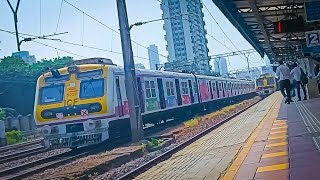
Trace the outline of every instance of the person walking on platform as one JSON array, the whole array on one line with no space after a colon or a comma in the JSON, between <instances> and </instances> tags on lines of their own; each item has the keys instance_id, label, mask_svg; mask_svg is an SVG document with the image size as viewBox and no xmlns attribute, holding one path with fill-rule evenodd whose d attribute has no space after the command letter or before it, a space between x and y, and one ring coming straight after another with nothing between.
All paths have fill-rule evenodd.
<instances>
[{"instance_id":1,"label":"person walking on platform","mask_svg":"<svg viewBox=\"0 0 320 180\"><path fill-rule=\"evenodd\" d=\"M320 95L320 65L318 64L317 64L314 71L316 76L318 87L318 91Z\"/></svg>"},{"instance_id":2,"label":"person walking on platform","mask_svg":"<svg viewBox=\"0 0 320 180\"><path fill-rule=\"evenodd\" d=\"M291 100L290 87L290 81L289 79L290 75L290 71L289 67L285 66L282 60L279 62L280 66L276 68L276 73L279 78L280 89L283 96L287 98L286 99L285 103L290 104L290 102L294 102ZM285 92L286 90L286 94Z\"/></svg>"},{"instance_id":3,"label":"person walking on platform","mask_svg":"<svg viewBox=\"0 0 320 180\"><path fill-rule=\"evenodd\" d=\"M306 89L305 87L306 83L302 81L304 80L301 78L306 78L302 76L306 76L301 68L300 69L296 63L294 63L294 68L291 70L290 75L291 76L293 76L295 83L296 86L294 87L297 89L298 101L301 101L300 88L301 87L303 91L304 95L304 99L302 100L307 100Z\"/></svg>"}]
</instances>

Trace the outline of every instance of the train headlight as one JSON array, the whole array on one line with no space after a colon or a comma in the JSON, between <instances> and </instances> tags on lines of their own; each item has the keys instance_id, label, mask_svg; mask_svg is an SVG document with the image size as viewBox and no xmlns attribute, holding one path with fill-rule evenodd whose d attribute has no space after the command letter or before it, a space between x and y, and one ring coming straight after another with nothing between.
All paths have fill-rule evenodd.
<instances>
[{"instance_id":1,"label":"train headlight","mask_svg":"<svg viewBox=\"0 0 320 180\"><path fill-rule=\"evenodd\" d=\"M84 122L84 124L86 129L89 130L93 130L95 127L95 122L91 119L90 119Z\"/></svg>"},{"instance_id":2,"label":"train headlight","mask_svg":"<svg viewBox=\"0 0 320 180\"><path fill-rule=\"evenodd\" d=\"M51 132L51 128L47 125L46 125L42 127L41 132L43 135L49 135Z\"/></svg>"},{"instance_id":3,"label":"train headlight","mask_svg":"<svg viewBox=\"0 0 320 180\"><path fill-rule=\"evenodd\" d=\"M91 104L89 107L89 112L97 112L101 111L102 107L100 103L94 103L96 104Z\"/></svg>"},{"instance_id":4,"label":"train headlight","mask_svg":"<svg viewBox=\"0 0 320 180\"><path fill-rule=\"evenodd\" d=\"M58 134L59 132L59 127L58 126L54 126L52 127L51 128L51 134Z\"/></svg>"},{"instance_id":5,"label":"train headlight","mask_svg":"<svg viewBox=\"0 0 320 180\"><path fill-rule=\"evenodd\" d=\"M50 110L45 110L41 112L41 116L44 118L53 118L54 116L54 112Z\"/></svg>"},{"instance_id":6,"label":"train headlight","mask_svg":"<svg viewBox=\"0 0 320 180\"><path fill-rule=\"evenodd\" d=\"M101 120L96 120L95 123L95 128L99 128L103 125L102 124Z\"/></svg>"}]
</instances>

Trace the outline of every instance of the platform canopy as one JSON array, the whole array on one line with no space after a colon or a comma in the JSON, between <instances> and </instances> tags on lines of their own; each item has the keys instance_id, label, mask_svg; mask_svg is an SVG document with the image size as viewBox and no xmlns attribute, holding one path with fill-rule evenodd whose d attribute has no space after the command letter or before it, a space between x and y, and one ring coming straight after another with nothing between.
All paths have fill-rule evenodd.
<instances>
[{"instance_id":1,"label":"platform canopy","mask_svg":"<svg viewBox=\"0 0 320 180\"><path fill-rule=\"evenodd\" d=\"M271 62L282 60L293 60L307 56L311 56L317 60L320 55L303 51L306 43L305 32L303 31L310 30L320 29L320 21L308 23L306 22L305 13L305 5L304 0L212 0L216 5L229 20L239 31L244 37L257 51L262 56L267 55ZM303 18L304 26L304 30L292 33L275 33L274 26L274 22L276 26L279 21L294 19L299 17Z\"/></svg>"}]
</instances>

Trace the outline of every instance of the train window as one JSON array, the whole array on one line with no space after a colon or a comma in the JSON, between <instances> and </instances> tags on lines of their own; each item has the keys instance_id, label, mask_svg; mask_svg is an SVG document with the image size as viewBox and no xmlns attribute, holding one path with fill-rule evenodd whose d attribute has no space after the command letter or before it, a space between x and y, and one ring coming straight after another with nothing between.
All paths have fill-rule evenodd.
<instances>
[{"instance_id":1,"label":"train window","mask_svg":"<svg viewBox=\"0 0 320 180\"><path fill-rule=\"evenodd\" d=\"M61 84L61 85L46 86L46 87L41 88L40 93L40 103L48 103L61 102L63 100L64 90L64 85Z\"/></svg>"},{"instance_id":2,"label":"train window","mask_svg":"<svg viewBox=\"0 0 320 180\"><path fill-rule=\"evenodd\" d=\"M216 85L213 81L212 83L212 90L215 91L216 91Z\"/></svg>"},{"instance_id":3,"label":"train window","mask_svg":"<svg viewBox=\"0 0 320 180\"><path fill-rule=\"evenodd\" d=\"M82 80L80 84L80 98L91 98L100 97L104 95L104 79L102 78L100 79L94 79L86 80Z\"/></svg>"},{"instance_id":4,"label":"train window","mask_svg":"<svg viewBox=\"0 0 320 180\"><path fill-rule=\"evenodd\" d=\"M183 96L184 95L188 94L188 87L187 82L181 82L182 92Z\"/></svg>"},{"instance_id":5,"label":"train window","mask_svg":"<svg viewBox=\"0 0 320 180\"><path fill-rule=\"evenodd\" d=\"M194 93L197 94L198 91L197 88L196 82L193 82L194 89Z\"/></svg>"},{"instance_id":6,"label":"train window","mask_svg":"<svg viewBox=\"0 0 320 180\"><path fill-rule=\"evenodd\" d=\"M175 95L174 90L174 83L172 82L166 82L167 96L174 96Z\"/></svg>"},{"instance_id":7,"label":"train window","mask_svg":"<svg viewBox=\"0 0 320 180\"><path fill-rule=\"evenodd\" d=\"M152 98L156 97L155 82L153 81L145 81L146 99L147 98Z\"/></svg>"}]
</instances>

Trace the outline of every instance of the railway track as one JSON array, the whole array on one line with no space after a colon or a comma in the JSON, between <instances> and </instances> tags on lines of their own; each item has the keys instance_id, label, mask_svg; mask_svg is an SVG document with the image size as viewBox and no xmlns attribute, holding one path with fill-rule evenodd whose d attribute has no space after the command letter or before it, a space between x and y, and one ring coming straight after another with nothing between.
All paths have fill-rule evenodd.
<instances>
[{"instance_id":1,"label":"railway track","mask_svg":"<svg viewBox=\"0 0 320 180\"><path fill-rule=\"evenodd\" d=\"M40 145L41 144L41 140L43 139L36 139L38 140L29 141L13 145L3 146L5 147L0 147L0 154L10 151L16 150L19 149L30 146L36 145Z\"/></svg>"},{"instance_id":2,"label":"railway track","mask_svg":"<svg viewBox=\"0 0 320 180\"><path fill-rule=\"evenodd\" d=\"M22 164L9 168L0 171L0 179L12 180L15 179L21 179L40 172L50 168L56 167L60 165L65 164L75 159L94 154L107 150L110 150L114 148L125 144L130 142L130 139L122 139L114 142L110 145L101 146L101 145L83 147L75 150L71 150L60 154L53 155ZM35 148L24 150L26 151L21 151L17 153L8 155L9 156L5 158L1 158L0 163L2 163L15 160L37 154L42 152L49 151L43 147L35 147ZM169 126L176 124L176 122L169 122L156 126L151 126L145 129L145 136L151 135L160 131L164 129Z\"/></svg>"},{"instance_id":3,"label":"railway track","mask_svg":"<svg viewBox=\"0 0 320 180\"><path fill-rule=\"evenodd\" d=\"M193 137L181 143L177 146L165 152L153 159L127 173L119 178L117 179L120 180L124 180L133 179L140 174L144 172L157 164L171 157L171 156L184 148L202 137L223 124L245 111L259 102L264 99L260 99L260 100L254 103L238 112L227 118L221 122L205 130Z\"/></svg>"},{"instance_id":4,"label":"railway track","mask_svg":"<svg viewBox=\"0 0 320 180\"><path fill-rule=\"evenodd\" d=\"M9 153L2 156L0 156L0 164L16 160L27 157L37 154L47 151L49 150L40 145L37 145L33 146L29 146L31 147L24 150L14 151L13 153Z\"/></svg>"}]
</instances>

